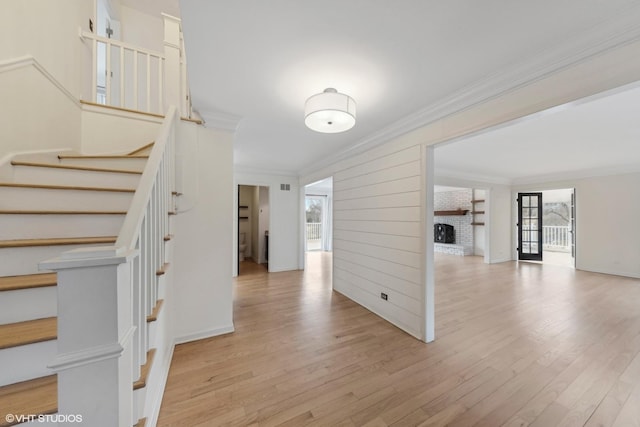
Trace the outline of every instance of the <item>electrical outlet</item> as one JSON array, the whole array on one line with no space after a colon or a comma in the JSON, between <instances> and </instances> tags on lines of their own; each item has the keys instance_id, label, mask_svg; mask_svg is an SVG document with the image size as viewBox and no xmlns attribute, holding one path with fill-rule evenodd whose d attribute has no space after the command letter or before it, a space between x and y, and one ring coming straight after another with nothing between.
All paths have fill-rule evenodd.
<instances>
[{"instance_id":1,"label":"electrical outlet","mask_svg":"<svg viewBox=\"0 0 640 427\"><path fill-rule=\"evenodd\" d=\"M386 301L387 299L388 301L388 295L385 293L381 293L380 296L382 299Z\"/></svg>"}]
</instances>

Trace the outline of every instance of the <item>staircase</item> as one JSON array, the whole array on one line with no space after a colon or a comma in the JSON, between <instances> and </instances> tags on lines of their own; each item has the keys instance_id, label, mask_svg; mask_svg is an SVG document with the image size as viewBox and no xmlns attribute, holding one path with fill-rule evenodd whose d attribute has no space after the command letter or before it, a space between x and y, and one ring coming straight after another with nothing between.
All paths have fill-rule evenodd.
<instances>
[{"instance_id":1,"label":"staircase","mask_svg":"<svg viewBox=\"0 0 640 427\"><path fill-rule=\"evenodd\" d=\"M85 156L72 153L25 155L15 157L11 162L11 178L0 183L0 367L0 427L20 424L30 416L58 413L58 377L47 366L56 357L58 329L57 273L39 271L38 266L41 261L57 257L63 252L73 249L114 245L122 227L152 147L150 144L130 153L113 156ZM141 377L131 385L134 390L144 389L153 357L153 350L148 352L147 363L140 369ZM156 297L154 311L146 317L149 327L157 320L163 301ZM158 267L158 275L164 274L167 265ZM49 425L34 421L33 425ZM165 241L171 240L171 235L166 235ZM136 425L145 425L143 419ZM142 404L134 403L136 408Z\"/></svg>"}]
</instances>

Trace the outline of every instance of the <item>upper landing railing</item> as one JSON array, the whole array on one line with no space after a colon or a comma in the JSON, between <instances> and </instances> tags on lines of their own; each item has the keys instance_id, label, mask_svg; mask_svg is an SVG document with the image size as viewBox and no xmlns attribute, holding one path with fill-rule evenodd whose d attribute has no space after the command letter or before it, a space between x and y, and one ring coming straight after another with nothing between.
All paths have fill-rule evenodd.
<instances>
[{"instance_id":1,"label":"upper landing railing","mask_svg":"<svg viewBox=\"0 0 640 427\"><path fill-rule=\"evenodd\" d=\"M191 117L191 106L189 94L186 67L186 56L184 52L184 43L180 19L164 14L164 51L160 52L136 46L126 42L97 35L91 32L81 31L79 36L90 47L91 61L91 81L91 91L84 96L88 101L109 106L164 115L169 105L176 105L182 117Z\"/></svg>"}]
</instances>

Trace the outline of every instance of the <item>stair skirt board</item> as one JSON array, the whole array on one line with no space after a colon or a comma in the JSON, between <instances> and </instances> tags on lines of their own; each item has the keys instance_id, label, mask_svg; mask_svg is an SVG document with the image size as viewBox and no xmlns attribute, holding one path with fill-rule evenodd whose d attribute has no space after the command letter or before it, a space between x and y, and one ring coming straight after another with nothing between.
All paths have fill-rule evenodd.
<instances>
[{"instance_id":1,"label":"stair skirt board","mask_svg":"<svg viewBox=\"0 0 640 427\"><path fill-rule=\"evenodd\" d=\"M17 290L2 292L0 299L0 325L56 316L57 314L57 291L56 286L45 287Z\"/></svg>"},{"instance_id":2,"label":"stair skirt board","mask_svg":"<svg viewBox=\"0 0 640 427\"><path fill-rule=\"evenodd\" d=\"M51 340L42 342L4 349L0 353L0 366L9 367L11 369L3 369L0 375L0 386L7 385L40 377L50 375L53 373L47 366L57 355L57 340Z\"/></svg>"},{"instance_id":3,"label":"stair skirt board","mask_svg":"<svg viewBox=\"0 0 640 427\"><path fill-rule=\"evenodd\" d=\"M0 240L51 238L59 237L68 238L91 235L107 237L117 235L125 218L125 214L52 214L12 215L4 214L0 213Z\"/></svg>"},{"instance_id":4,"label":"stair skirt board","mask_svg":"<svg viewBox=\"0 0 640 427\"><path fill-rule=\"evenodd\" d=\"M126 192L93 192L82 190L59 190L35 188L27 190L21 188L0 186L0 197L2 201L1 210L40 210L49 211L53 210L74 211L88 211L93 210L97 207L102 210L115 211L128 210L134 193Z\"/></svg>"}]
</instances>

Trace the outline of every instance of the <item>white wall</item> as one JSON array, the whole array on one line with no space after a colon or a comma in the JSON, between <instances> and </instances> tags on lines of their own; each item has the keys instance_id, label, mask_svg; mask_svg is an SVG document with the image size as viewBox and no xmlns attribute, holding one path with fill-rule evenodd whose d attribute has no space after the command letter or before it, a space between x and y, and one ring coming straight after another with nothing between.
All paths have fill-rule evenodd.
<instances>
[{"instance_id":1,"label":"white wall","mask_svg":"<svg viewBox=\"0 0 640 427\"><path fill-rule=\"evenodd\" d=\"M18 1L2 1L0 8L0 61L11 59L30 54L69 91L77 98L81 96L84 77L83 56L86 48L78 36L78 28L88 30L89 20L93 14L93 2L85 0L22 0Z\"/></svg>"},{"instance_id":2,"label":"white wall","mask_svg":"<svg viewBox=\"0 0 640 427\"><path fill-rule=\"evenodd\" d=\"M510 186L502 186L494 185L487 192L488 196L485 205L485 211L488 212L488 217L485 221L485 227L488 227L488 233L489 237L488 246L485 250L485 262L492 263L498 263L512 260L512 229L513 225L511 221L512 204L511 199L512 195Z\"/></svg>"},{"instance_id":3,"label":"white wall","mask_svg":"<svg viewBox=\"0 0 640 427\"><path fill-rule=\"evenodd\" d=\"M0 66L0 91L1 95L0 108L0 159L6 155L13 152L67 148L76 151L80 149L81 134L80 123L81 118L79 106L71 93L56 85L57 81L37 64L27 61L17 68L9 69Z\"/></svg>"},{"instance_id":4,"label":"white wall","mask_svg":"<svg viewBox=\"0 0 640 427\"><path fill-rule=\"evenodd\" d=\"M264 263L268 261L265 257L265 234L269 229L270 215L269 187L259 186L259 207L258 248L258 263Z\"/></svg>"},{"instance_id":5,"label":"white wall","mask_svg":"<svg viewBox=\"0 0 640 427\"><path fill-rule=\"evenodd\" d=\"M40 0L2 1L0 8L0 91L2 99L0 103L0 158L11 152L40 149L69 148L76 150L80 148L80 112L75 102L81 96L83 85L84 54L85 48L78 36L78 28L87 29L93 10L92 2L81 0L64 0L58 1ZM26 56L33 57L38 64L27 63L19 67L6 63Z\"/></svg>"},{"instance_id":6,"label":"white wall","mask_svg":"<svg viewBox=\"0 0 640 427\"><path fill-rule=\"evenodd\" d=\"M564 188L575 188L576 206L576 268L582 270L640 278L640 222L637 217L640 210L640 173L609 176L602 176L554 182L514 186L512 197L514 201L518 192L546 190ZM514 258L518 257L514 247ZM513 204L515 210L518 204Z\"/></svg>"},{"instance_id":7,"label":"white wall","mask_svg":"<svg viewBox=\"0 0 640 427\"><path fill-rule=\"evenodd\" d=\"M82 153L87 154L105 154L130 152L154 141L163 119L140 114L130 113L84 105L82 109Z\"/></svg>"},{"instance_id":8,"label":"white wall","mask_svg":"<svg viewBox=\"0 0 640 427\"><path fill-rule=\"evenodd\" d=\"M268 228L269 232L269 271L273 272L294 270L298 269L299 231L299 189L297 177L261 174L243 173L237 172L235 176L235 186L240 185L253 185L269 187L269 210L270 224ZM237 253L233 252L234 258L231 264L233 273L237 276ZM280 184L290 184L290 191L284 191L280 190ZM235 235L238 220L229 231ZM237 248L237 240L234 236L233 248ZM233 207L237 209L237 199Z\"/></svg>"},{"instance_id":9,"label":"white wall","mask_svg":"<svg viewBox=\"0 0 640 427\"><path fill-rule=\"evenodd\" d=\"M144 13L125 5L121 5L120 9L121 37L122 41L144 48L160 52L164 51L164 22L161 15L155 16Z\"/></svg>"},{"instance_id":10,"label":"white wall","mask_svg":"<svg viewBox=\"0 0 640 427\"><path fill-rule=\"evenodd\" d=\"M185 175L182 179L179 213L175 219L175 334L179 342L217 335L233 330L232 306L233 308L232 284L229 266L232 262L233 198L233 165L232 135L226 132L209 130L203 127L182 122L178 141L180 162L186 166Z\"/></svg>"}]
</instances>

